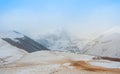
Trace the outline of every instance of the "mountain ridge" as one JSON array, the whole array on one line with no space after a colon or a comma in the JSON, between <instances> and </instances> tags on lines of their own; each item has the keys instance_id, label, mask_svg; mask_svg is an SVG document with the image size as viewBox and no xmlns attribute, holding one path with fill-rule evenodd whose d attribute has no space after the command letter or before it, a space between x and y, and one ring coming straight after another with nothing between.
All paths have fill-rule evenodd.
<instances>
[{"instance_id":1,"label":"mountain ridge","mask_svg":"<svg viewBox=\"0 0 120 74\"><path fill-rule=\"evenodd\" d=\"M6 32L4 35L4 33L0 34L1 35L0 38L12 45L19 48L24 49L24 50L29 52L33 52L41 50L50 50L48 49L39 43L35 41L29 37L20 33L16 31L8 31L10 32Z\"/></svg>"}]
</instances>

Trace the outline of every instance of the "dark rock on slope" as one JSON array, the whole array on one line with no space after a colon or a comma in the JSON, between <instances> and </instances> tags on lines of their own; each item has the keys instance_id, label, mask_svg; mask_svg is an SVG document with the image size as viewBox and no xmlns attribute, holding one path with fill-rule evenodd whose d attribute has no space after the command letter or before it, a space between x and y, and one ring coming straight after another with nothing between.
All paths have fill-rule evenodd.
<instances>
[{"instance_id":1,"label":"dark rock on slope","mask_svg":"<svg viewBox=\"0 0 120 74\"><path fill-rule=\"evenodd\" d=\"M12 45L25 50L29 52L39 51L39 50L50 50L45 47L39 43L28 37L28 36L26 36L18 32L15 31L13 31L14 33L11 33L12 35L11 35L7 37L7 36L4 37L3 35L2 39ZM14 35L13 37L12 35ZM21 35L23 35L22 37ZM19 35L20 35L20 38ZM9 34L10 34L10 33ZM11 36L11 37L10 37Z\"/></svg>"}]
</instances>

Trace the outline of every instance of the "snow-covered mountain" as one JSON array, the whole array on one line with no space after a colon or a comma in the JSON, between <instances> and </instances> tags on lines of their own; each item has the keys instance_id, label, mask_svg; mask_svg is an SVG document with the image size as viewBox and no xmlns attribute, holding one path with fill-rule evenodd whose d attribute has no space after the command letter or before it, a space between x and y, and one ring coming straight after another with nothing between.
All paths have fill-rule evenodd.
<instances>
[{"instance_id":1,"label":"snow-covered mountain","mask_svg":"<svg viewBox=\"0 0 120 74\"><path fill-rule=\"evenodd\" d=\"M22 34L16 31L10 31L8 32L0 32L0 38L12 45L25 50L29 52L32 52L42 50L48 50L48 49L39 43L30 38L29 37Z\"/></svg>"},{"instance_id":2,"label":"snow-covered mountain","mask_svg":"<svg viewBox=\"0 0 120 74\"><path fill-rule=\"evenodd\" d=\"M63 32L52 33L54 34L49 34L42 36L40 36L38 40L35 41L37 41L41 44L52 50L64 51L77 53L81 53L81 49L82 50L84 46L88 41L87 39L80 39L76 37L72 36L68 33L65 31L61 31Z\"/></svg>"},{"instance_id":3,"label":"snow-covered mountain","mask_svg":"<svg viewBox=\"0 0 120 74\"><path fill-rule=\"evenodd\" d=\"M120 58L120 28L116 27L118 28L113 28L108 31L105 32L97 38L92 41L88 43L84 49L84 53L87 54L95 55L100 56L115 57Z\"/></svg>"}]
</instances>

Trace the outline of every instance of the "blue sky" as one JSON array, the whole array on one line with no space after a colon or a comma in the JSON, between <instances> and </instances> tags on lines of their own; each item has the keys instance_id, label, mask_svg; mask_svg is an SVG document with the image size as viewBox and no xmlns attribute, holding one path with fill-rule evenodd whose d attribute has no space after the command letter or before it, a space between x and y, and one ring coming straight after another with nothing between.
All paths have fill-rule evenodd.
<instances>
[{"instance_id":1,"label":"blue sky","mask_svg":"<svg viewBox=\"0 0 120 74\"><path fill-rule=\"evenodd\" d=\"M18 31L32 34L36 35L39 34L52 32L60 29L64 29L64 30L68 31L73 34L86 36L89 34L95 33L99 33L109 29L120 25L120 0L0 0L0 30L18 30Z\"/></svg>"}]
</instances>

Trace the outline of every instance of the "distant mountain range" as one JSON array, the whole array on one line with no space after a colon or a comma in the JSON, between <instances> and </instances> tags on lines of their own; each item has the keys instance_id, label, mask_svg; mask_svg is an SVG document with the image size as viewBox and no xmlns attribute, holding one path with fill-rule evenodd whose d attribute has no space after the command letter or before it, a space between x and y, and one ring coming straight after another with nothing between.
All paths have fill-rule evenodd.
<instances>
[{"instance_id":1,"label":"distant mountain range","mask_svg":"<svg viewBox=\"0 0 120 74\"><path fill-rule=\"evenodd\" d=\"M104 32L104 33L101 34L97 37L92 40L87 39L83 38L84 39L79 38L75 38L69 35L68 33L64 32L52 34L50 34L43 36L39 37L38 41L37 39L36 41L43 45L52 50L67 51L68 51L76 53L86 54L100 56L112 57L116 58L120 58L120 28L118 27L116 27Z\"/></svg>"},{"instance_id":2,"label":"distant mountain range","mask_svg":"<svg viewBox=\"0 0 120 74\"><path fill-rule=\"evenodd\" d=\"M64 32L53 34L49 34L42 36L39 37L39 39L32 39L32 38L22 34L16 31L4 32L0 33L0 38L8 43L13 46L18 48L23 49L28 52L32 52L42 50L53 50L69 52L84 54L86 54L98 56L103 56L107 57L120 58L120 28L114 28L112 29L111 29L103 33L99 36L92 40L87 39L75 38L74 37L69 35L68 33ZM3 45L1 44L0 44L1 46Z\"/></svg>"}]
</instances>

